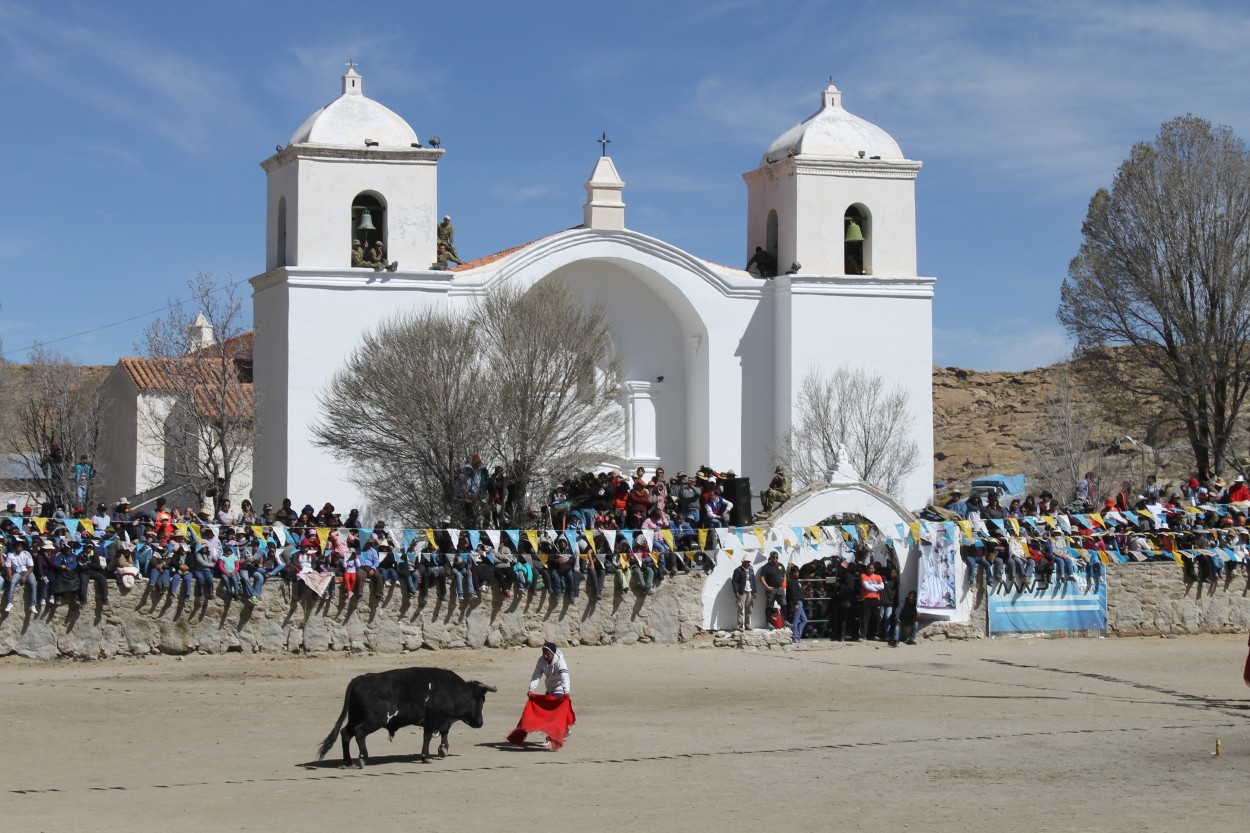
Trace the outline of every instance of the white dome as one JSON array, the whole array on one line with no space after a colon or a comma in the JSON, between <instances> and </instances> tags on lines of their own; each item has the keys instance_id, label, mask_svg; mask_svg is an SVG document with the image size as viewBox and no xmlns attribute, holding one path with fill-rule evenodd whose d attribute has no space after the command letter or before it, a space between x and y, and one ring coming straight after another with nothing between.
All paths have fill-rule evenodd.
<instances>
[{"instance_id":1,"label":"white dome","mask_svg":"<svg viewBox=\"0 0 1250 833\"><path fill-rule=\"evenodd\" d=\"M859 157L861 150L865 158L878 157L883 160L905 160L900 147L883 129L849 112L841 106L841 92L831 83L822 93L822 107L815 114L791 128L770 144L761 161L761 166L795 155L842 157Z\"/></svg>"},{"instance_id":2,"label":"white dome","mask_svg":"<svg viewBox=\"0 0 1250 833\"><path fill-rule=\"evenodd\" d=\"M404 119L383 105L362 95L361 78L353 69L343 76L343 92L339 97L311 115L291 137L288 144L310 144L355 147L364 147L366 141L377 142L379 147L410 147L419 141L417 135Z\"/></svg>"}]
</instances>

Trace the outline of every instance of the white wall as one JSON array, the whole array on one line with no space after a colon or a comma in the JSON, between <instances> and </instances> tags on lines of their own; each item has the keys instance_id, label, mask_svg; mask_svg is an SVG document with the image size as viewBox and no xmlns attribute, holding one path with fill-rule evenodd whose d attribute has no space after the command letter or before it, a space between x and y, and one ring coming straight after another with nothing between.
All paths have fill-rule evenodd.
<instances>
[{"instance_id":1,"label":"white wall","mask_svg":"<svg viewBox=\"0 0 1250 833\"><path fill-rule=\"evenodd\" d=\"M437 195L437 160L442 150L416 149L409 151L349 151L300 146L289 148L264 162L268 177L266 270L277 269L278 211L280 197L287 197L287 266L335 268L349 267L352 242L351 209L354 198L363 191L377 195L386 207L386 242L388 257L408 270L428 270L436 257Z\"/></svg>"},{"instance_id":2,"label":"white wall","mask_svg":"<svg viewBox=\"0 0 1250 833\"><path fill-rule=\"evenodd\" d=\"M932 363L932 294L934 281L930 278L820 277L799 276L777 278L778 303L789 307L791 352L787 363L777 365L777 376L788 378L792 393L789 418L793 420L793 399L809 370L830 372L843 365L880 375L888 386L900 385L908 394L914 422L912 436L919 446L919 465L897 495L905 506L918 509L931 499L933 470Z\"/></svg>"}]
</instances>

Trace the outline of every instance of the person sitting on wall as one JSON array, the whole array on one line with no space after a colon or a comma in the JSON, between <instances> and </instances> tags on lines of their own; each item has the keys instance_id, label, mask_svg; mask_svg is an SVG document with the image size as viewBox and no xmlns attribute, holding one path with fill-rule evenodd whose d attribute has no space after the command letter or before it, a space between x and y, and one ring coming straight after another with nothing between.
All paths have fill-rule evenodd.
<instances>
[{"instance_id":1,"label":"person sitting on wall","mask_svg":"<svg viewBox=\"0 0 1250 833\"><path fill-rule=\"evenodd\" d=\"M789 499L791 495L791 484L785 474L782 466L777 466L773 477L767 489L761 491L760 496L762 510L768 512L772 510L774 503L779 505Z\"/></svg>"},{"instance_id":2,"label":"person sitting on wall","mask_svg":"<svg viewBox=\"0 0 1250 833\"><path fill-rule=\"evenodd\" d=\"M459 257L454 242L455 232L450 215L445 215L437 228L437 261L440 266L445 269L448 261L461 266L463 262Z\"/></svg>"},{"instance_id":3,"label":"person sitting on wall","mask_svg":"<svg viewBox=\"0 0 1250 833\"><path fill-rule=\"evenodd\" d=\"M351 267L363 268L370 267L373 265L369 260L366 252L361 242L357 239L353 239L352 243L351 258Z\"/></svg>"},{"instance_id":4,"label":"person sitting on wall","mask_svg":"<svg viewBox=\"0 0 1250 833\"><path fill-rule=\"evenodd\" d=\"M777 272L777 263L775 257L758 245L745 268L748 273L753 265L756 267L757 271L761 278L770 279L776 276Z\"/></svg>"},{"instance_id":5,"label":"person sitting on wall","mask_svg":"<svg viewBox=\"0 0 1250 833\"><path fill-rule=\"evenodd\" d=\"M384 243L379 240L374 243L372 249L368 252L369 263L375 271L388 271L393 272L397 270L398 262L394 261L388 262L386 256Z\"/></svg>"}]
</instances>

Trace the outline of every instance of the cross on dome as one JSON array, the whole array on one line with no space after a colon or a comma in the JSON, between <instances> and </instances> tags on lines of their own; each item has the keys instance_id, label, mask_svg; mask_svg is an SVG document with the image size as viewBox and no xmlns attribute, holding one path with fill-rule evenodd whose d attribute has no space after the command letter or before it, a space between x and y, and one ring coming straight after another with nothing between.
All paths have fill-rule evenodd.
<instances>
[{"instance_id":1,"label":"cross on dome","mask_svg":"<svg viewBox=\"0 0 1250 833\"><path fill-rule=\"evenodd\" d=\"M356 71L356 65L353 58L349 58L345 65L348 69L342 77L342 93L345 95L363 95L362 86L362 78Z\"/></svg>"}]
</instances>

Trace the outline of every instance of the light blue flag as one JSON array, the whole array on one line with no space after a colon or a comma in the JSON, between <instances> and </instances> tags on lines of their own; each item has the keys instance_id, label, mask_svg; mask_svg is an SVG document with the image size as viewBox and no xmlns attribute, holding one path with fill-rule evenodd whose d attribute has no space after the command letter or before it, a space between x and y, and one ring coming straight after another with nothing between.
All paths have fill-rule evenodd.
<instances>
[{"instance_id":1,"label":"light blue flag","mask_svg":"<svg viewBox=\"0 0 1250 833\"><path fill-rule=\"evenodd\" d=\"M479 530L467 530L471 548L475 551L480 541L481 535Z\"/></svg>"},{"instance_id":2,"label":"light blue flag","mask_svg":"<svg viewBox=\"0 0 1250 833\"><path fill-rule=\"evenodd\" d=\"M514 529L504 530L504 531L511 541L514 549L519 551L519 531Z\"/></svg>"}]
</instances>

